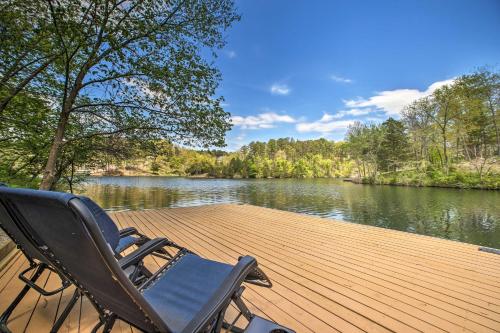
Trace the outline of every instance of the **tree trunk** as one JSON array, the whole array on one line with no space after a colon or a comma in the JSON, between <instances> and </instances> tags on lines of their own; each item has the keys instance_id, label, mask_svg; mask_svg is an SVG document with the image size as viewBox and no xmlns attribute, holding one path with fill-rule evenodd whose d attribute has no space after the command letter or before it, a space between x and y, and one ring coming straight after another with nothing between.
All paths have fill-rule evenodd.
<instances>
[{"instance_id":1,"label":"tree trunk","mask_svg":"<svg viewBox=\"0 0 500 333\"><path fill-rule=\"evenodd\" d=\"M55 134L55 136L51 147L46 165L43 174L43 178L41 183L39 189L44 190L52 190L57 182L56 175L56 164L60 149L62 145L67 124L70 116L69 107L65 107L61 114Z\"/></svg>"},{"instance_id":2,"label":"tree trunk","mask_svg":"<svg viewBox=\"0 0 500 333\"><path fill-rule=\"evenodd\" d=\"M42 190L53 190L58 179L56 172L57 161L61 147L63 143L66 127L68 123L72 108L77 98L79 92L82 86L82 83L88 69L89 60L78 74L73 86L67 95L66 94L67 90L65 90L62 106L62 110L52 145L49 154L43 175L42 181L39 188ZM69 68L69 61L68 59L67 69L65 89L67 88Z\"/></svg>"},{"instance_id":3,"label":"tree trunk","mask_svg":"<svg viewBox=\"0 0 500 333\"><path fill-rule=\"evenodd\" d=\"M442 131L443 141L443 150L444 164L444 168L447 175L448 173L448 163L447 146L446 131L444 130Z\"/></svg>"},{"instance_id":4,"label":"tree trunk","mask_svg":"<svg viewBox=\"0 0 500 333\"><path fill-rule=\"evenodd\" d=\"M73 158L71 162L71 173L69 177L68 178L68 182L70 193L73 193L73 184L74 180L75 168L74 158L75 156L73 154Z\"/></svg>"},{"instance_id":5,"label":"tree trunk","mask_svg":"<svg viewBox=\"0 0 500 333\"><path fill-rule=\"evenodd\" d=\"M496 155L499 156L500 156L500 131L498 125L497 125L495 108L492 102L490 97L488 101L489 105L489 108L492 115L492 121L494 125L496 138Z\"/></svg>"},{"instance_id":6,"label":"tree trunk","mask_svg":"<svg viewBox=\"0 0 500 333\"><path fill-rule=\"evenodd\" d=\"M440 148L435 147L437 148L434 150L436 150L438 154L439 160L441 167L442 168L444 168L444 164L441 152L439 149ZM430 162L433 163L433 161Z\"/></svg>"},{"instance_id":7,"label":"tree trunk","mask_svg":"<svg viewBox=\"0 0 500 333\"><path fill-rule=\"evenodd\" d=\"M362 178L361 171L361 167L358 159L356 159L356 163L359 180L360 179Z\"/></svg>"}]
</instances>

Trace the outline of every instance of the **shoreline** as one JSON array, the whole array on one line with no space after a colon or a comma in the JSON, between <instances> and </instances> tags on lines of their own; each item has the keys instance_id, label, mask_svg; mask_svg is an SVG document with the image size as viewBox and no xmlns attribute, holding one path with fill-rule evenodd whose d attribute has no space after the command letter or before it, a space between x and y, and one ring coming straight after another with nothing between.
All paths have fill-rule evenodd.
<instances>
[{"instance_id":1,"label":"shoreline","mask_svg":"<svg viewBox=\"0 0 500 333\"><path fill-rule=\"evenodd\" d=\"M347 181L359 185L387 186L409 187L418 188L444 188L448 189L467 190L476 190L495 191L499 191L500 189L499 187L494 188L490 187L470 186L458 184L454 185L450 184L433 184L425 185L419 184L395 183L378 182L372 183L360 181L354 181L350 180L352 181Z\"/></svg>"},{"instance_id":2,"label":"shoreline","mask_svg":"<svg viewBox=\"0 0 500 333\"><path fill-rule=\"evenodd\" d=\"M215 179L240 180L244 179L248 180L253 179L295 179L299 180L304 179L334 179L341 180L344 182L348 182L359 185L369 185L396 186L400 187L429 188L441 188L463 190L476 190L499 191L500 187L492 187L477 185L455 184L444 184L446 183L438 184L415 184L400 182L387 182L379 181L371 182L355 177L332 177L310 178L295 178L291 177L283 178L254 178L232 177L218 177L210 176L205 174L201 175L188 175L184 176L180 175L160 175L156 174L120 175L91 175L89 177L101 178L102 177L181 177L189 179Z\"/></svg>"}]
</instances>

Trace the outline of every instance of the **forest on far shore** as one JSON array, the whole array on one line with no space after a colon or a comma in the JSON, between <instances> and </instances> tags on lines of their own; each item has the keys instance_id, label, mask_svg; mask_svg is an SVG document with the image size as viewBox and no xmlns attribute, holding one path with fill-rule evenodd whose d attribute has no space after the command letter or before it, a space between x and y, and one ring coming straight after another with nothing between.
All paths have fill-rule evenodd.
<instances>
[{"instance_id":1,"label":"forest on far shore","mask_svg":"<svg viewBox=\"0 0 500 333\"><path fill-rule=\"evenodd\" d=\"M336 142L325 139L299 141L291 138L272 139L267 142L252 142L235 152L228 152L221 150L197 150L184 148L162 139L141 140L118 135L94 138L91 145L81 145L63 154L58 175L60 187L71 187L87 174L110 175L171 175L228 178L305 178L348 177L361 183L496 189L500 189L500 164L499 111L500 81L498 73L486 70L482 70L457 78L452 85L440 87L431 95L411 103L403 111L400 119L390 118L381 123L354 123L348 130L343 141ZM6 145L0 142L2 157L0 164L0 180L19 185L37 187L43 164L33 143L20 140Z\"/></svg>"},{"instance_id":2,"label":"forest on far shore","mask_svg":"<svg viewBox=\"0 0 500 333\"><path fill-rule=\"evenodd\" d=\"M156 153L140 157L140 161L149 161L144 167L154 174L201 176L225 178L304 178L349 177L363 183L498 189L500 185L499 136L499 74L482 70L472 74L462 76L451 85L437 89L432 95L416 101L407 106L399 120L391 118L379 124L356 123L349 128L344 141L335 142L324 139L300 141L291 138L273 139L266 142L252 142L233 154L222 151L196 151L180 148L164 142L153 143L153 149ZM127 168L134 169L133 164L127 164Z\"/></svg>"}]
</instances>

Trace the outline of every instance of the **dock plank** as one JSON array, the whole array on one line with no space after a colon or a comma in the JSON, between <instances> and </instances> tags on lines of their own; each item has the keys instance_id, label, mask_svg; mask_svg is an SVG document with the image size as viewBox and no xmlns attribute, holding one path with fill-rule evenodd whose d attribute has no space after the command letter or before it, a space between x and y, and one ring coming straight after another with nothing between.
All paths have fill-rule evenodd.
<instances>
[{"instance_id":1,"label":"dock plank","mask_svg":"<svg viewBox=\"0 0 500 333\"><path fill-rule=\"evenodd\" d=\"M234 264L240 255L252 254L274 282L273 289L266 289L249 285L243 296L253 312L302 332L500 332L500 255L478 251L478 246L425 236L248 205L223 204L181 208L118 212L110 214L120 228L133 226L150 237L167 237L207 258ZM13 314L9 326L13 332L43 332L48 330L71 296L73 290L65 290L63 294L43 298L31 291ZM0 311L4 310L23 286L16 276L29 263L18 253L0 272ZM97 321L97 314L86 298L77 303L60 332L89 332ZM39 280L50 288L57 287L57 276L46 274ZM116 324L112 332L138 332L122 321ZM152 257L146 263L152 270L161 266L161 260ZM235 308L230 308L227 316L236 316Z\"/></svg>"}]
</instances>

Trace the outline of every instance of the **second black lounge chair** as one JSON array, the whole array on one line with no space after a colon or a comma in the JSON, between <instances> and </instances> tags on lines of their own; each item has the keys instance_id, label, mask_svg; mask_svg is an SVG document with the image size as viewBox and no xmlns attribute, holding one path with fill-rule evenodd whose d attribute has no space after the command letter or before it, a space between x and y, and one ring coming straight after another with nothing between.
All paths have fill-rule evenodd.
<instances>
[{"instance_id":1,"label":"second black lounge chair","mask_svg":"<svg viewBox=\"0 0 500 333\"><path fill-rule=\"evenodd\" d=\"M250 323L244 332L288 332L292 331L253 315L244 304L241 298L244 281L270 287L268 279L257 267L256 259L248 256L242 257L234 266L204 259L166 239L155 239L147 241L132 253L118 260L108 238L119 239L119 232L115 230L107 237L97 221L99 214L105 214L98 206L74 195L64 193L0 188L0 200L8 203L15 216L15 221L22 233L26 243L33 245L40 256L39 260L48 262L55 271L76 286L81 293L89 298L100 316L100 324L95 327L94 332L102 324L104 333L110 331L116 319L121 319L145 332L220 332L222 327L233 326L224 320L226 310L231 302L235 303L240 312ZM138 287L126 273L127 267L140 263L148 254L166 253L167 248L178 252L168 259L162 268L153 274ZM232 331L244 331L233 327Z\"/></svg>"},{"instance_id":2,"label":"second black lounge chair","mask_svg":"<svg viewBox=\"0 0 500 333\"><path fill-rule=\"evenodd\" d=\"M113 220L108 216L104 210L89 198L82 196L77 197L85 203L85 204L92 212L100 229L104 236L104 237L115 253L116 257L120 258L122 252L134 245L140 246L151 239L138 232L136 228L132 227L126 228L119 230Z\"/></svg>"}]
</instances>

